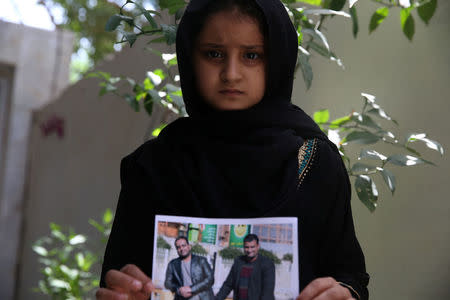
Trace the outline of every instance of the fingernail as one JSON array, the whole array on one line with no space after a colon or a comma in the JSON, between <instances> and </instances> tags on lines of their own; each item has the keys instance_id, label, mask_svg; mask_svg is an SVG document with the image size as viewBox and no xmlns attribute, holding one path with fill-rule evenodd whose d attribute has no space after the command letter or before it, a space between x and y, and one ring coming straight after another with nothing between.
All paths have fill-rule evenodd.
<instances>
[{"instance_id":1,"label":"fingernail","mask_svg":"<svg viewBox=\"0 0 450 300\"><path fill-rule=\"evenodd\" d=\"M132 282L133 289L134 287L137 291L138 290L142 288L142 283L139 281L136 280Z\"/></svg>"}]
</instances>

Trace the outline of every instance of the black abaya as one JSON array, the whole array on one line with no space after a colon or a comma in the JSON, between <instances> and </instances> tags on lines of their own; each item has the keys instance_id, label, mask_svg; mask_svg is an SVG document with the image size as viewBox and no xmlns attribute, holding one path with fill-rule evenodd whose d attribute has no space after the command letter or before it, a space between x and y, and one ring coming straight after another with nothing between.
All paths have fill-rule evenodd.
<instances>
[{"instance_id":1,"label":"black abaya","mask_svg":"<svg viewBox=\"0 0 450 300\"><path fill-rule=\"evenodd\" d=\"M261 102L249 109L240 111L216 111L208 107L196 91L190 57L193 24L201 11L211 0L192 0L188 6L177 33L177 54L183 94L189 117L179 119L166 127L157 138L146 143L121 162L121 190L113 226L105 254L101 284L104 285L104 274L111 269L119 269L126 264L135 264L151 277L152 266L155 214L213 218L288 217L297 217L299 221L298 228L300 290L317 277L330 276L350 286L364 299L368 298L367 286L368 278L365 269L364 257L355 235L350 204L351 191L348 176L337 149L303 111L290 103L297 52L297 35L282 4L277 0L255 0L266 17L268 32L268 84L266 93ZM312 159L304 166L299 165L298 157L299 149L306 141L314 144L310 153ZM299 168L303 171L300 183Z\"/></svg>"}]
</instances>

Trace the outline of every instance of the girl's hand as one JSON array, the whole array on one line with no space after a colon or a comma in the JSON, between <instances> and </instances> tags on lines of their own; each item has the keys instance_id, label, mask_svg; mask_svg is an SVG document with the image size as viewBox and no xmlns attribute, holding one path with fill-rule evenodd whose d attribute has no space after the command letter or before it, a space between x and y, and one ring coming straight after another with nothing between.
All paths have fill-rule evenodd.
<instances>
[{"instance_id":1,"label":"girl's hand","mask_svg":"<svg viewBox=\"0 0 450 300\"><path fill-rule=\"evenodd\" d=\"M297 300L349 300L353 299L349 290L341 285L333 278L329 277L325 278L319 278L314 280L304 288L304 289L296 299Z\"/></svg>"},{"instance_id":2,"label":"girl's hand","mask_svg":"<svg viewBox=\"0 0 450 300\"><path fill-rule=\"evenodd\" d=\"M108 271L105 276L106 288L100 288L96 293L96 300L106 300L104 299L113 300L146 300L150 297L151 293L154 289L151 279L144 274L136 265L129 264L123 267L120 271L114 270Z\"/></svg>"}]
</instances>

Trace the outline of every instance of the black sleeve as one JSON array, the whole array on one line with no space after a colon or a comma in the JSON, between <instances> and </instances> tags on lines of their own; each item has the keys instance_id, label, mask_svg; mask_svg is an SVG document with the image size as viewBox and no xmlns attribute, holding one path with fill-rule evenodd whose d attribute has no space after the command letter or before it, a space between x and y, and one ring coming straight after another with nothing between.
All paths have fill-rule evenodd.
<instances>
[{"instance_id":1,"label":"black sleeve","mask_svg":"<svg viewBox=\"0 0 450 300\"><path fill-rule=\"evenodd\" d=\"M233 290L234 282L233 278L236 271L235 271L237 263L237 260L235 260L226 279L222 285L222 286L219 291L215 297L215 300L224 300L230 293Z\"/></svg>"},{"instance_id":2,"label":"black sleeve","mask_svg":"<svg viewBox=\"0 0 450 300\"><path fill-rule=\"evenodd\" d=\"M203 280L197 283L190 286L192 294L197 294L211 287L214 283L214 275L212 270L209 264L205 258L201 257L200 257L199 261L200 261L201 268L203 273Z\"/></svg>"},{"instance_id":3,"label":"black sleeve","mask_svg":"<svg viewBox=\"0 0 450 300\"><path fill-rule=\"evenodd\" d=\"M350 201L351 197L351 187L348 175L340 155L332 151L334 165L336 172L331 171L336 177L331 179L337 181L337 186L335 190L334 201L330 206L329 215L323 231L323 236L320 254L320 266L321 276L330 276L334 278L344 286L348 288L356 299L368 300L368 292L367 288L369 276L366 272L365 261L363 253L355 234L353 219Z\"/></svg>"},{"instance_id":4,"label":"black sleeve","mask_svg":"<svg viewBox=\"0 0 450 300\"><path fill-rule=\"evenodd\" d=\"M126 157L122 160L120 170L121 188L113 224L106 248L102 268L100 284L101 288L105 286L105 276L106 272L112 269L119 270L127 264L136 264L147 276L151 277L153 249L152 247L153 239L154 213L148 204L150 199L146 199L146 188L149 184L143 182L146 177L142 168L138 166L133 155Z\"/></svg>"},{"instance_id":5,"label":"black sleeve","mask_svg":"<svg viewBox=\"0 0 450 300\"><path fill-rule=\"evenodd\" d=\"M165 288L166 288L175 293L178 293L178 289L181 287L176 281L174 278L174 275L175 271L173 263L169 263L166 272L165 282L164 284Z\"/></svg>"},{"instance_id":6,"label":"black sleeve","mask_svg":"<svg viewBox=\"0 0 450 300\"><path fill-rule=\"evenodd\" d=\"M267 262L263 264L262 269L262 288L260 300L272 300L276 298L274 298L275 280L276 282L275 274L276 272L274 263L269 259L267 259Z\"/></svg>"}]
</instances>

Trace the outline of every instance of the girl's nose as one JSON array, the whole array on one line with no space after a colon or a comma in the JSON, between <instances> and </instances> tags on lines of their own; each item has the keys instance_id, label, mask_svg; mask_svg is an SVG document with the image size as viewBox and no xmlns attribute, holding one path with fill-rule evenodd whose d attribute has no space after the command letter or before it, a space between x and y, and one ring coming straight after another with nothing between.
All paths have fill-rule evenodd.
<instances>
[{"instance_id":1,"label":"girl's nose","mask_svg":"<svg viewBox=\"0 0 450 300\"><path fill-rule=\"evenodd\" d=\"M240 67L239 58L236 56L230 56L225 60L221 74L221 78L224 82L228 82L229 83L239 81L242 77L241 69Z\"/></svg>"}]
</instances>

